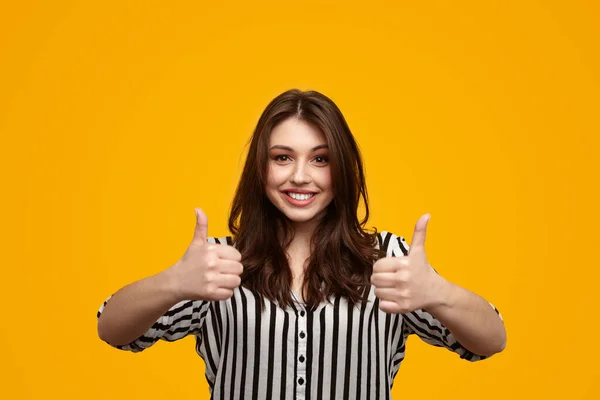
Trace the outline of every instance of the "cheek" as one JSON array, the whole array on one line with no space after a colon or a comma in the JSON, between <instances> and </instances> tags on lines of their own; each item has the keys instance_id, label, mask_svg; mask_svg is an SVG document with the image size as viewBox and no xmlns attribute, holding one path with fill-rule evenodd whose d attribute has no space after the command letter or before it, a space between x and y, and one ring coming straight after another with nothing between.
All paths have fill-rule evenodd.
<instances>
[{"instance_id":1,"label":"cheek","mask_svg":"<svg viewBox=\"0 0 600 400\"><path fill-rule=\"evenodd\" d=\"M267 185L272 188L276 188L279 186L285 181L285 177L283 171L279 168L272 166L270 166L268 171L267 180Z\"/></svg>"},{"instance_id":2,"label":"cheek","mask_svg":"<svg viewBox=\"0 0 600 400\"><path fill-rule=\"evenodd\" d=\"M331 173L329 168L327 168L320 172L319 177L319 184L323 190L327 189L331 189L332 184Z\"/></svg>"}]
</instances>

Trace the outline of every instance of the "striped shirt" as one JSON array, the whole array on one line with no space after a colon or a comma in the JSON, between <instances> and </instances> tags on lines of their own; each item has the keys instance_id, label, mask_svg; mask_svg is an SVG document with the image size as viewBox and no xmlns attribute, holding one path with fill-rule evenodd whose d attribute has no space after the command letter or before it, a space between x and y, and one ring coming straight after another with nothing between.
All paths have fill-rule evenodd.
<instances>
[{"instance_id":1,"label":"striped shirt","mask_svg":"<svg viewBox=\"0 0 600 400\"><path fill-rule=\"evenodd\" d=\"M196 351L206 364L205 374L213 399L389 399L394 379L405 356L405 348L408 336L414 333L427 343L449 349L468 361L478 361L487 357L474 354L458 343L448 329L426 311L419 310L405 314L389 314L380 310L372 287L367 301L351 308L344 298L333 298L311 310L295 297L295 303L285 309L265 298L265 310L261 311L258 295L243 287L235 288L233 298L221 301L184 301L175 305L138 339L127 345L114 347L138 353L160 340L173 341L194 334ZM386 251L387 257L408 255L408 245L402 237L384 231L379 233L379 246ZM231 237L209 238L210 243L231 244ZM97 312L100 316L110 296Z\"/></svg>"}]
</instances>

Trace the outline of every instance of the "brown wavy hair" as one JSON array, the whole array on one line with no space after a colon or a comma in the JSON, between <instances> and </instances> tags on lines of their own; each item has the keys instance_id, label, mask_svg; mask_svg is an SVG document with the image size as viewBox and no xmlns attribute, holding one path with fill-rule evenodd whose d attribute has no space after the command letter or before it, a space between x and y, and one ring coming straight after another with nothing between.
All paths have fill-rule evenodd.
<instances>
[{"instance_id":1,"label":"brown wavy hair","mask_svg":"<svg viewBox=\"0 0 600 400\"><path fill-rule=\"evenodd\" d=\"M317 127L325 136L329 150L329 162L332 181L333 199L312 237L311 252L303 283L303 296L308 306L312 308L332 296L344 296L352 306L365 300L369 291L373 263L384 254L375 248L377 241L377 229L370 233L363 229L369 217L368 197L362 161L358 146L340 110L332 100L317 91L304 91L293 89L281 94L272 100L263 112L251 137L246 162L232 204L228 223L236 247L242 255L243 266L242 285L258 294L261 299L267 298L285 307L292 303L292 273L285 250L293 238L293 232L286 217L268 199L265 188L268 170L268 146L270 134L275 126L289 118L296 118ZM364 218L358 220L358 208L362 199L364 206Z\"/></svg>"}]
</instances>

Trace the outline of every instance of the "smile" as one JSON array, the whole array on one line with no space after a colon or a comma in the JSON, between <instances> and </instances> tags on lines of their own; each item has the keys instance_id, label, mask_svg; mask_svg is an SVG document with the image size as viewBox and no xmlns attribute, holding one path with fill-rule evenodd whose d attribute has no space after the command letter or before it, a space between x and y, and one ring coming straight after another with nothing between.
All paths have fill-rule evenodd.
<instances>
[{"instance_id":1,"label":"smile","mask_svg":"<svg viewBox=\"0 0 600 400\"><path fill-rule=\"evenodd\" d=\"M307 206L313 202L316 196L316 193L306 193L288 192L286 191L284 196L288 203L294 206L301 207Z\"/></svg>"},{"instance_id":2,"label":"smile","mask_svg":"<svg viewBox=\"0 0 600 400\"><path fill-rule=\"evenodd\" d=\"M299 200L307 200L311 198L316 194L312 193L300 193L290 192L286 192L286 194L294 199Z\"/></svg>"}]
</instances>

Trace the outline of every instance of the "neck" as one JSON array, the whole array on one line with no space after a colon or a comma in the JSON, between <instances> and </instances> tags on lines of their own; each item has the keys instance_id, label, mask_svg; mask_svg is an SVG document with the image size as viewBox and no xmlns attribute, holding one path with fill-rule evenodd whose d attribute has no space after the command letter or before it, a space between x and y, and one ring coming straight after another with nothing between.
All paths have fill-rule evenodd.
<instances>
[{"instance_id":1,"label":"neck","mask_svg":"<svg viewBox=\"0 0 600 400\"><path fill-rule=\"evenodd\" d=\"M292 224L293 236L292 242L290 244L290 248L293 244L294 247L306 247L308 250L310 247L312 238L314 233L319 226L321 219L315 219L305 222Z\"/></svg>"},{"instance_id":2,"label":"neck","mask_svg":"<svg viewBox=\"0 0 600 400\"><path fill-rule=\"evenodd\" d=\"M315 227L307 224L295 224L293 227L294 237L293 242L310 243Z\"/></svg>"},{"instance_id":3,"label":"neck","mask_svg":"<svg viewBox=\"0 0 600 400\"><path fill-rule=\"evenodd\" d=\"M293 238L285 250L287 255L290 268L291 268L293 280L292 285L292 289L300 298L304 298L303 289L303 285L304 273L307 266L307 262L310 257L311 249L311 239L317 224L311 223L299 224L297 223L292 225L293 234Z\"/></svg>"},{"instance_id":4,"label":"neck","mask_svg":"<svg viewBox=\"0 0 600 400\"><path fill-rule=\"evenodd\" d=\"M321 222L326 216L326 210L322 210L324 211L310 220L305 222L297 222L290 224L293 231L293 239L290 245L299 243L307 245L310 249L311 240L313 235L315 231L319 226Z\"/></svg>"}]
</instances>

